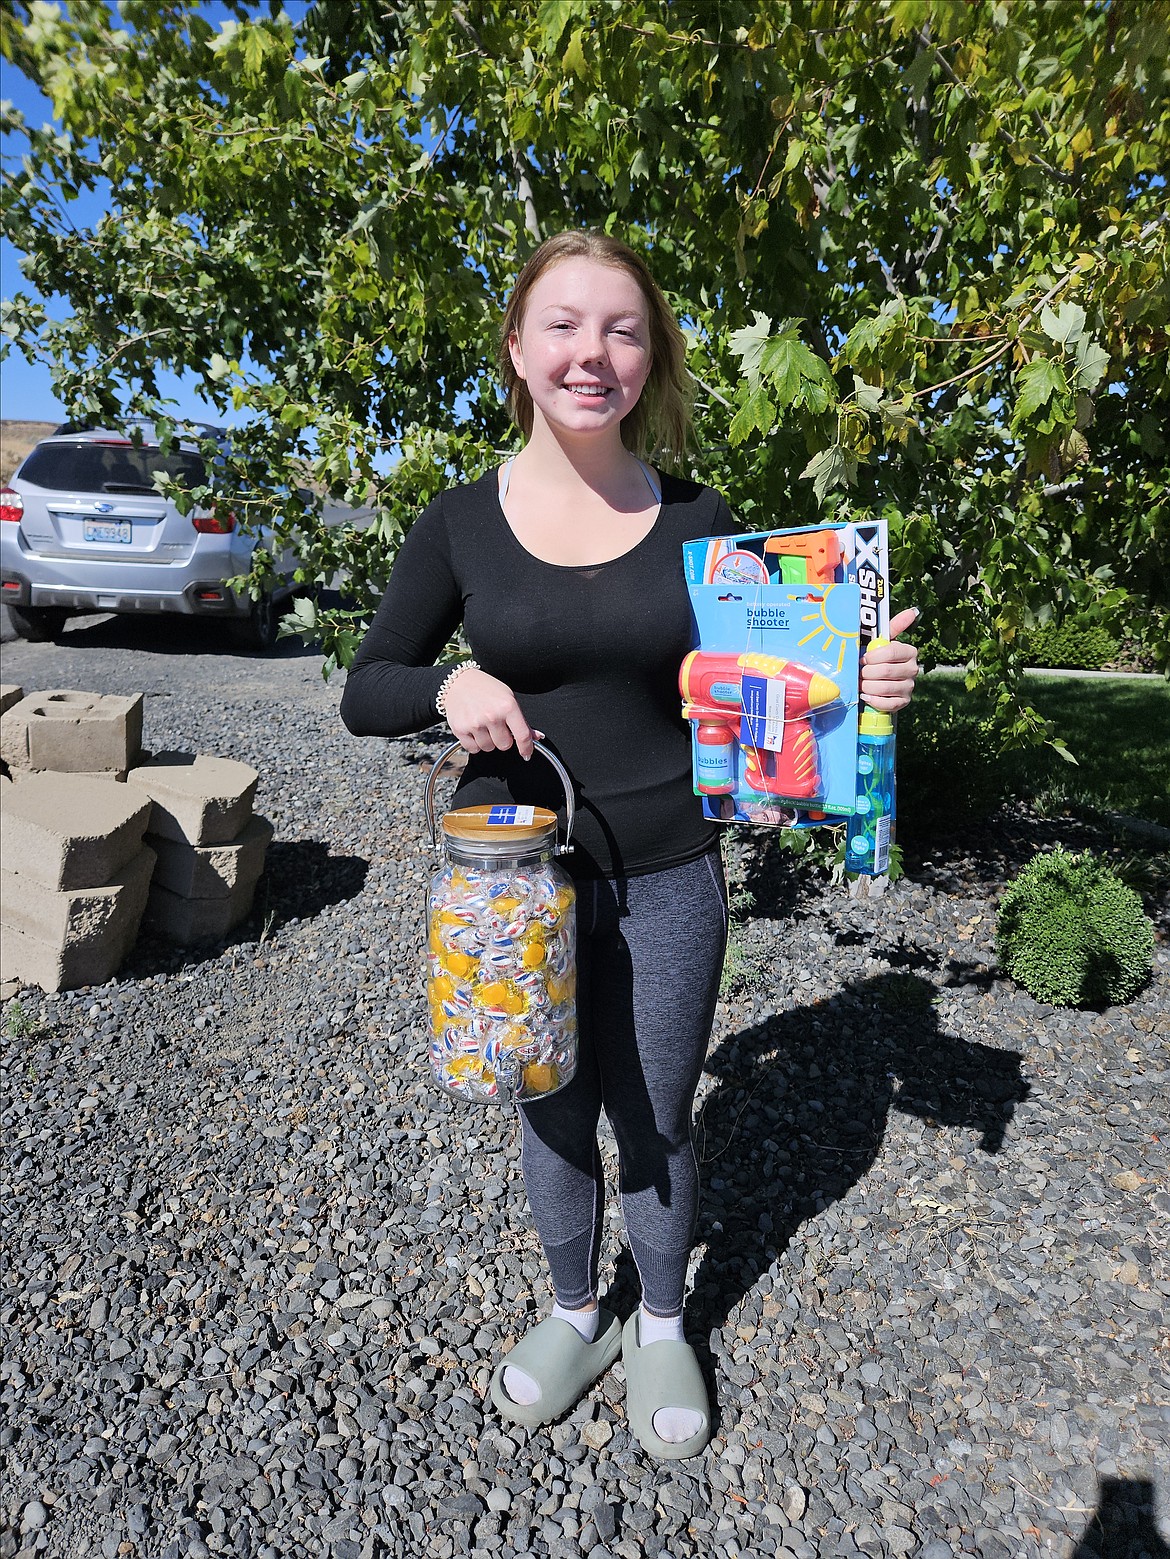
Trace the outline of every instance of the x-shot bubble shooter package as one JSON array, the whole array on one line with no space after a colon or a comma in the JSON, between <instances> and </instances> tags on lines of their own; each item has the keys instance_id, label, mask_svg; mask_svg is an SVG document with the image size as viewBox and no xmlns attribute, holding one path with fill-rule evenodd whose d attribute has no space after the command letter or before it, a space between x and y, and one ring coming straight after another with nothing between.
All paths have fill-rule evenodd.
<instances>
[{"instance_id":1,"label":"x-shot bubble shooter package","mask_svg":"<svg viewBox=\"0 0 1170 1559\"><path fill-rule=\"evenodd\" d=\"M805 828L848 819L847 868L875 876L886 871L893 819L892 724L885 716L881 732L872 731L873 711L859 711L860 661L870 642L889 633L888 544L885 522L854 522L697 540L683 545L684 569L695 622L696 646L679 669L683 711L692 724L694 788L709 819Z\"/></svg>"}]
</instances>

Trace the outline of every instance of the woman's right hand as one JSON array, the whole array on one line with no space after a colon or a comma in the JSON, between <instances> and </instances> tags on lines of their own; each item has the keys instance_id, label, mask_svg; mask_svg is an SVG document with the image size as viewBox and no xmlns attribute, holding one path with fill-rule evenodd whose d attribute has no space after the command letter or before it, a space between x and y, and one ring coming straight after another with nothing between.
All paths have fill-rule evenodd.
<instances>
[{"instance_id":1,"label":"woman's right hand","mask_svg":"<svg viewBox=\"0 0 1170 1559\"><path fill-rule=\"evenodd\" d=\"M450 684L444 697L445 717L455 737L468 753L477 753L510 749L514 743L520 756L527 761L532 755L534 740L544 736L531 728L521 711L513 692L506 684L476 667L463 670Z\"/></svg>"}]
</instances>

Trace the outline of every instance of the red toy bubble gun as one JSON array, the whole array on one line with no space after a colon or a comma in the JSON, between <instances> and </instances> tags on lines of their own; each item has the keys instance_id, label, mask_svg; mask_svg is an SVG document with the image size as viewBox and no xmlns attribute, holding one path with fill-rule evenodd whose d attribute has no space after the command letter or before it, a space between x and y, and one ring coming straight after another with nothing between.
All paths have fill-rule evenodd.
<instances>
[{"instance_id":1,"label":"red toy bubble gun","mask_svg":"<svg viewBox=\"0 0 1170 1559\"><path fill-rule=\"evenodd\" d=\"M726 794L734 790L733 744L738 740L744 755L744 782L753 792L804 801L817 795L820 787L816 742L808 716L840 699L839 687L827 677L794 661L757 652L739 654L696 650L683 659L679 681L684 717L698 722L696 781L701 793Z\"/></svg>"}]
</instances>

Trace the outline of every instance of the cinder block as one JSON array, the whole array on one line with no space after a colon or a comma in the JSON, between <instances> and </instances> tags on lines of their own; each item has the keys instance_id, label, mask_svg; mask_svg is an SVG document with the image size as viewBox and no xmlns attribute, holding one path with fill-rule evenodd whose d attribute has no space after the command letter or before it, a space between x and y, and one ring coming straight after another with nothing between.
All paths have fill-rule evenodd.
<instances>
[{"instance_id":1,"label":"cinder block","mask_svg":"<svg viewBox=\"0 0 1170 1559\"><path fill-rule=\"evenodd\" d=\"M77 887L58 894L16 871L0 870L0 923L9 931L56 945L75 959L91 952L100 963L112 958L116 967L133 947L145 907L154 869L154 851L145 846L105 887ZM90 978L82 984L95 984Z\"/></svg>"},{"instance_id":2,"label":"cinder block","mask_svg":"<svg viewBox=\"0 0 1170 1559\"><path fill-rule=\"evenodd\" d=\"M4 787L0 793L0 826L3 832L4 868L52 891L99 886L112 881L140 850L151 811L149 799L127 785L103 778L46 772Z\"/></svg>"},{"instance_id":3,"label":"cinder block","mask_svg":"<svg viewBox=\"0 0 1170 1559\"><path fill-rule=\"evenodd\" d=\"M0 684L0 717L23 698L23 690L20 686L11 684Z\"/></svg>"},{"instance_id":4,"label":"cinder block","mask_svg":"<svg viewBox=\"0 0 1170 1559\"><path fill-rule=\"evenodd\" d=\"M167 940L186 947L222 937L250 914L257 880L241 881L226 897L211 899L184 898L157 884L152 883L142 926Z\"/></svg>"},{"instance_id":5,"label":"cinder block","mask_svg":"<svg viewBox=\"0 0 1170 1559\"><path fill-rule=\"evenodd\" d=\"M127 778L127 770L102 770L70 775L75 778L99 779L107 782L111 781L124 784ZM10 771L12 778L16 783L48 773L61 772L56 770L34 769L21 769L17 768Z\"/></svg>"},{"instance_id":6,"label":"cinder block","mask_svg":"<svg viewBox=\"0 0 1170 1559\"><path fill-rule=\"evenodd\" d=\"M127 785L141 788L153 801L149 832L164 838L199 846L231 843L241 834L252 815L252 807L259 776L255 769L238 761L201 754L162 751L148 764L130 769Z\"/></svg>"},{"instance_id":7,"label":"cinder block","mask_svg":"<svg viewBox=\"0 0 1170 1559\"><path fill-rule=\"evenodd\" d=\"M114 770L126 771L141 761L143 694L125 697L70 690L53 690L24 697L0 718L0 754L14 770L19 768L74 773Z\"/></svg>"},{"instance_id":8,"label":"cinder block","mask_svg":"<svg viewBox=\"0 0 1170 1559\"><path fill-rule=\"evenodd\" d=\"M207 846L195 846L148 833L147 842L158 854L153 883L183 898L211 900L227 897L242 883L255 883L263 869L265 854L274 832L271 823L260 817L253 817L232 843Z\"/></svg>"}]
</instances>

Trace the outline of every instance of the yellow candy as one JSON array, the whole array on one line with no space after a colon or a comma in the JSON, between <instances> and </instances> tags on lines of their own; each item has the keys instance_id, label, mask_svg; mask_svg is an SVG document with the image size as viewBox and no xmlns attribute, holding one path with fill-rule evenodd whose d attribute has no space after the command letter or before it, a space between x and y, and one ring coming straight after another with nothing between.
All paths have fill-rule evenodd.
<instances>
[{"instance_id":1,"label":"yellow candy","mask_svg":"<svg viewBox=\"0 0 1170 1559\"><path fill-rule=\"evenodd\" d=\"M526 1092L541 1093L551 1091L557 1084L557 1070L555 1065L533 1062L525 1066L522 1073Z\"/></svg>"},{"instance_id":2,"label":"yellow candy","mask_svg":"<svg viewBox=\"0 0 1170 1559\"><path fill-rule=\"evenodd\" d=\"M500 1009L509 1014L518 1014L524 1011L526 1004L524 996L509 983L502 981L489 981L479 986L476 992L476 1000L480 1006Z\"/></svg>"},{"instance_id":3,"label":"yellow candy","mask_svg":"<svg viewBox=\"0 0 1170 1559\"><path fill-rule=\"evenodd\" d=\"M466 978L474 971L478 961L474 956L465 953L453 952L446 956L443 962L446 969L453 975Z\"/></svg>"},{"instance_id":4,"label":"yellow candy","mask_svg":"<svg viewBox=\"0 0 1170 1559\"><path fill-rule=\"evenodd\" d=\"M524 1028L517 1024L509 1023L502 1030L499 1037L501 1046L505 1048L519 1048L529 1043L530 1036Z\"/></svg>"},{"instance_id":5,"label":"yellow candy","mask_svg":"<svg viewBox=\"0 0 1170 1559\"><path fill-rule=\"evenodd\" d=\"M550 979L547 984L547 992L550 1003L555 1006L559 1005L566 1001L572 993L572 982L567 980Z\"/></svg>"},{"instance_id":6,"label":"yellow candy","mask_svg":"<svg viewBox=\"0 0 1170 1559\"><path fill-rule=\"evenodd\" d=\"M475 1056L458 1056L447 1062L447 1069L451 1075L458 1077L478 1077L484 1074L484 1066L482 1060Z\"/></svg>"},{"instance_id":7,"label":"yellow candy","mask_svg":"<svg viewBox=\"0 0 1170 1559\"><path fill-rule=\"evenodd\" d=\"M534 940L528 943L523 949L521 956L521 961L524 968L530 970L538 968L546 959L546 950L543 942Z\"/></svg>"},{"instance_id":8,"label":"yellow candy","mask_svg":"<svg viewBox=\"0 0 1170 1559\"><path fill-rule=\"evenodd\" d=\"M454 983L449 976L442 974L430 978L428 994L432 1002L437 1004L451 999L454 993L455 987Z\"/></svg>"}]
</instances>

